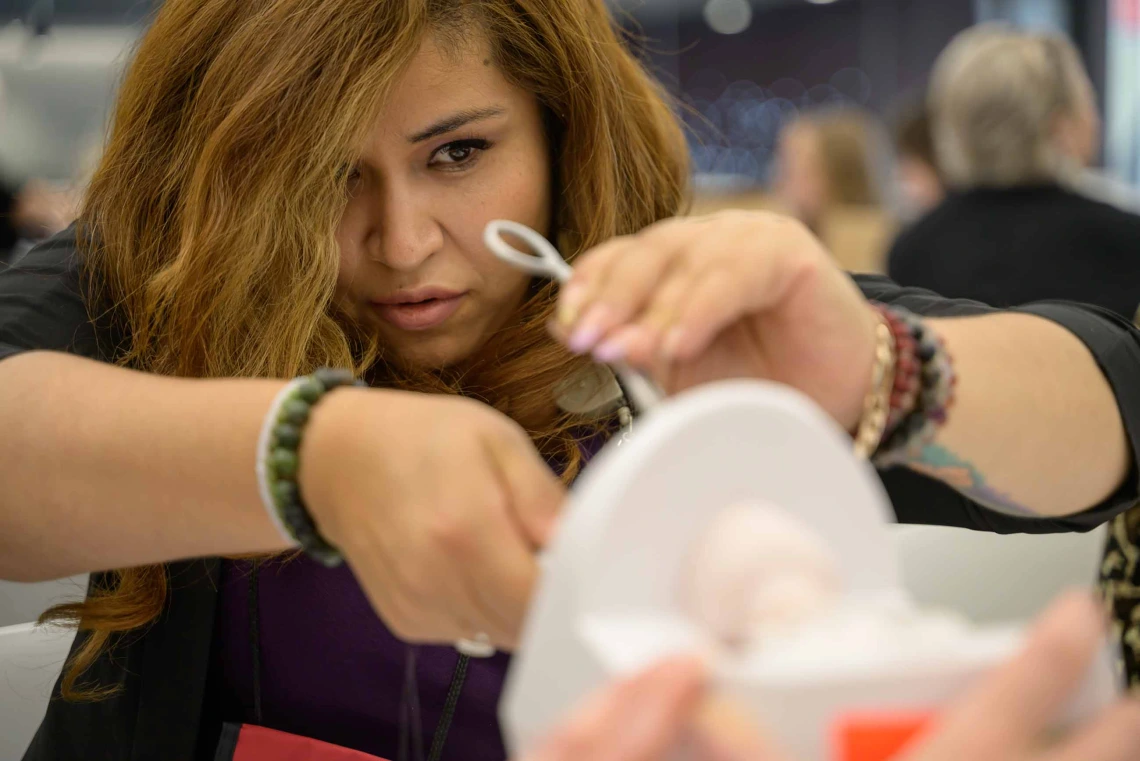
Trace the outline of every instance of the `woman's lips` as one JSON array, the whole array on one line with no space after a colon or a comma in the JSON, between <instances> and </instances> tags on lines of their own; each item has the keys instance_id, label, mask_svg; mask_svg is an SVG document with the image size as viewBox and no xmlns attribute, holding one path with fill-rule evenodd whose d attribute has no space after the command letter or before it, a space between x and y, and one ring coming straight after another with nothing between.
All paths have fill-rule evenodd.
<instances>
[{"instance_id":1,"label":"woman's lips","mask_svg":"<svg viewBox=\"0 0 1140 761\"><path fill-rule=\"evenodd\" d=\"M466 294L462 293L443 297L397 303L373 303L373 309L380 318L399 329L409 331L423 331L439 326L448 319L458 310Z\"/></svg>"}]
</instances>

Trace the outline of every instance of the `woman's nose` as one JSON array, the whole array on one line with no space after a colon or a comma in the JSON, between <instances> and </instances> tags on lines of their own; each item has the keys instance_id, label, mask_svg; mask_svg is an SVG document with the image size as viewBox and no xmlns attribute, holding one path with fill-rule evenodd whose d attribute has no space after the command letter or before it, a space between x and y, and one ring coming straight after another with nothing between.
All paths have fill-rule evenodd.
<instances>
[{"instance_id":1,"label":"woman's nose","mask_svg":"<svg viewBox=\"0 0 1140 761\"><path fill-rule=\"evenodd\" d=\"M390 193L383 203L379 227L380 246L376 258L383 264L395 270L405 271L417 268L443 246L443 232L432 211L431 204L408 191Z\"/></svg>"}]
</instances>

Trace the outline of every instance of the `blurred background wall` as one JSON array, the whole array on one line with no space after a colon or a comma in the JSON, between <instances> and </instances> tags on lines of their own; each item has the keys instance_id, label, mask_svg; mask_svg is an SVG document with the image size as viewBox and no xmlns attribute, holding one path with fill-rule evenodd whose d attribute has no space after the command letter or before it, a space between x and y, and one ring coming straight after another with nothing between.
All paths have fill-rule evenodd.
<instances>
[{"instance_id":1,"label":"blurred background wall","mask_svg":"<svg viewBox=\"0 0 1140 761\"><path fill-rule=\"evenodd\" d=\"M955 33L979 21L1004 20L1021 25L1058 28L1076 38L1098 91L1118 116L1109 128L1112 159L1127 169L1136 143L1135 103L1140 94L1139 0L728 0L612 0L611 4L627 19L664 83L692 110L696 167L700 173L745 175L762 184L770 172L774 138L782 121L804 107L855 103L887 118L904 98L918 96L938 54ZM84 143L97 145L115 83L129 46L160 0L0 0L0 73L5 87L5 106L0 127L0 160L6 173L65 177L80 167Z\"/></svg>"},{"instance_id":2,"label":"blurred background wall","mask_svg":"<svg viewBox=\"0 0 1140 761\"><path fill-rule=\"evenodd\" d=\"M152 8L147 0L0 0L0 89L0 176L14 184L35 176L54 181L70 181L83 175L97 154L118 79L130 48Z\"/></svg>"},{"instance_id":3,"label":"blurred background wall","mask_svg":"<svg viewBox=\"0 0 1140 761\"><path fill-rule=\"evenodd\" d=\"M611 0L636 35L662 80L690 110L695 165L703 187L763 187L770 182L776 139L783 125L803 109L844 104L861 106L886 119L906 99L919 97L934 59L953 35L975 22L1002 19L1021 25L1053 27L1073 36L1083 52L1095 86L1108 109L1107 154L1110 166L1125 180L1140 181L1136 112L1140 89L1139 0L723 0ZM35 175L62 180L82 173L98 145L113 89L129 46L160 0L0 0L0 71L5 95L0 128L0 175L16 180Z\"/></svg>"},{"instance_id":4,"label":"blurred background wall","mask_svg":"<svg viewBox=\"0 0 1140 761\"><path fill-rule=\"evenodd\" d=\"M780 121L801 109L834 104L860 105L886 118L905 99L920 95L937 55L955 34L977 22L1002 20L1021 26L1057 29L1073 36L1084 54L1096 87L1102 96L1105 88L1106 0L833 0L829 2L798 0L617 0L613 3L640 26L650 58L674 93L708 120L692 119L696 136L711 149L695 153L699 172L743 172L763 181L770 169L772 146ZM709 127L720 128L722 140L715 139ZM1114 0L1121 6L1136 0Z\"/></svg>"}]
</instances>

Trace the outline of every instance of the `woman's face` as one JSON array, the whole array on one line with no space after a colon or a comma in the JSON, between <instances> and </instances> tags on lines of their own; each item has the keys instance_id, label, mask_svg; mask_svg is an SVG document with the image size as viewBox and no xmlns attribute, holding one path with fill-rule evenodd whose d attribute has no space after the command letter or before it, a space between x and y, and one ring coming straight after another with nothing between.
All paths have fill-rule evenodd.
<instances>
[{"instance_id":1,"label":"woman's face","mask_svg":"<svg viewBox=\"0 0 1140 761\"><path fill-rule=\"evenodd\" d=\"M776 165L777 172L774 190L778 201L787 212L810 225L815 223L826 205L827 185L824 174L819 135L816 129L810 125L801 122L792 124L781 133L777 146Z\"/></svg>"},{"instance_id":2,"label":"woman's face","mask_svg":"<svg viewBox=\"0 0 1140 761\"><path fill-rule=\"evenodd\" d=\"M903 153L898 159L897 178L899 195L903 208L903 215L909 220L917 219L940 204L945 196L945 191L936 169L920 157Z\"/></svg>"},{"instance_id":3,"label":"woman's face","mask_svg":"<svg viewBox=\"0 0 1140 761\"><path fill-rule=\"evenodd\" d=\"M510 84L492 62L488 45L473 43L464 52L443 51L429 37L394 89L367 140L358 164L349 174L350 198L337 232L341 260L338 282L339 304L362 324L376 332L383 346L407 363L426 368L442 367L470 357L510 320L528 290L529 277L498 261L481 243L486 222L499 218L511 219L549 234L551 200L549 152L540 106L531 94Z\"/></svg>"}]
</instances>

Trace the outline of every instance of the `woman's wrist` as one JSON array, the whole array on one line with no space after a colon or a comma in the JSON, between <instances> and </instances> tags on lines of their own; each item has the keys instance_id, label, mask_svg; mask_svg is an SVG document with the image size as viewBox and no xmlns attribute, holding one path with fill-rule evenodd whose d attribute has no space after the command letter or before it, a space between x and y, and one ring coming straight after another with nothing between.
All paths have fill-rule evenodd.
<instances>
[{"instance_id":1,"label":"woman's wrist","mask_svg":"<svg viewBox=\"0 0 1140 761\"><path fill-rule=\"evenodd\" d=\"M894 366L885 427L878 446L872 455L877 466L884 467L906 463L932 441L945 423L954 400L957 378L951 357L940 336L924 320L904 309L881 304L875 305L892 337Z\"/></svg>"},{"instance_id":2,"label":"woman's wrist","mask_svg":"<svg viewBox=\"0 0 1140 761\"><path fill-rule=\"evenodd\" d=\"M850 428L857 456L871 458L880 467L902 464L912 459L915 453L935 438L938 431L945 423L955 395L956 375L950 356L938 334L922 319L907 310L875 303L872 308L876 315L876 340L871 370L865 373L867 385L858 422Z\"/></svg>"},{"instance_id":3,"label":"woman's wrist","mask_svg":"<svg viewBox=\"0 0 1140 761\"><path fill-rule=\"evenodd\" d=\"M361 424L361 410L365 394L372 403L386 395L386 391L347 387L341 387L329 392L313 410L298 451L299 464L296 478L299 490L318 531L337 547L344 547L350 535L344 528L350 521L342 512L343 507L351 502L344 490L353 488L345 477L361 448L356 445ZM378 458L383 457L383 452L377 451L372 454Z\"/></svg>"}]
</instances>

